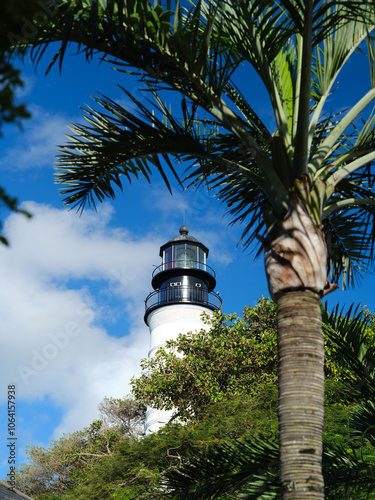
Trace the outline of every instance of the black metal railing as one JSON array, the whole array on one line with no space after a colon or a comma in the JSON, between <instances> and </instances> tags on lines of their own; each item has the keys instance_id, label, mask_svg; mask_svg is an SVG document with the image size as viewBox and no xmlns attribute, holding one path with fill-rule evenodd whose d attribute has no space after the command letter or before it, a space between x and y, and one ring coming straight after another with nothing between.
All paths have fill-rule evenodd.
<instances>
[{"instance_id":1,"label":"black metal railing","mask_svg":"<svg viewBox=\"0 0 375 500\"><path fill-rule=\"evenodd\" d=\"M214 292L208 292L207 288L194 286L180 285L175 286L170 286L163 289L159 289L149 294L145 300L145 308L146 314L152 309L166 304L181 303L186 303L201 304L214 310L221 309L222 301L219 295Z\"/></svg>"},{"instance_id":2,"label":"black metal railing","mask_svg":"<svg viewBox=\"0 0 375 500\"><path fill-rule=\"evenodd\" d=\"M166 262L155 268L153 272L152 277L154 277L158 274L165 271L175 269L196 269L204 271L210 274L215 278L216 276L215 272L212 267L201 261L193 261L182 259Z\"/></svg>"}]
</instances>

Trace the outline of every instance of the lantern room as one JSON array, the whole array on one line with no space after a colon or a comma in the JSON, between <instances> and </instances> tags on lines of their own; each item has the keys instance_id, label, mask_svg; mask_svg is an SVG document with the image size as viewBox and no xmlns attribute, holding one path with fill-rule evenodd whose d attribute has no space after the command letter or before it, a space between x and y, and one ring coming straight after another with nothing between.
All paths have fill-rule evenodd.
<instances>
[{"instance_id":1,"label":"lantern room","mask_svg":"<svg viewBox=\"0 0 375 500\"><path fill-rule=\"evenodd\" d=\"M162 257L162 264L154 270L152 281L152 285L154 289L160 288L167 276L177 276L181 274L181 270L184 269L184 275L203 276L207 282L209 291L213 290L216 284L215 273L206 263L209 251L207 247L200 242L194 237L189 235L189 230L184 224L179 230L179 235L170 240L160 248L160 257Z\"/></svg>"},{"instance_id":2,"label":"lantern room","mask_svg":"<svg viewBox=\"0 0 375 500\"><path fill-rule=\"evenodd\" d=\"M189 229L184 225L179 229L179 234L160 247L160 255L163 263L154 270L152 278L152 285L155 291L146 298L146 309L145 318L146 324L149 313L155 309L168 304L179 304L187 303L201 305L212 310L221 309L221 299L213 290L216 285L215 272L207 263L209 249L194 237L189 235Z\"/></svg>"}]
</instances>

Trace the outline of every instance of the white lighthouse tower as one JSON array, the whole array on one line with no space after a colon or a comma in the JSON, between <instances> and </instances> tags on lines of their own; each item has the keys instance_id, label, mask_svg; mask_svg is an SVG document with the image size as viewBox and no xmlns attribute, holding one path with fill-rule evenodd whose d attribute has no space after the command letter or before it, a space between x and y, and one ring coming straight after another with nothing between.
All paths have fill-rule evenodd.
<instances>
[{"instance_id":1,"label":"white lighthouse tower","mask_svg":"<svg viewBox=\"0 0 375 500\"><path fill-rule=\"evenodd\" d=\"M153 356L157 349L163 346L167 340L177 339L177 335L209 327L203 324L201 317L202 311L210 314L214 311L221 308L221 298L213 291L216 284L215 271L206 264L209 249L190 234L188 228L184 225L179 230L180 234L161 246L160 253L163 263L154 270L151 283L154 291L148 295L145 302L146 310L144 319L150 330L150 341L149 360ZM173 412L148 408L146 414L145 433L155 432L171 419Z\"/></svg>"}]
</instances>

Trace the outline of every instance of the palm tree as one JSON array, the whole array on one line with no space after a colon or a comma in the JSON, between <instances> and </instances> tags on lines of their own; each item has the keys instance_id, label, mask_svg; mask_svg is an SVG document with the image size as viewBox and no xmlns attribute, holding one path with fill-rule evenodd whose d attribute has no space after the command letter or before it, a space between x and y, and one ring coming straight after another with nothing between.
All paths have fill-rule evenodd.
<instances>
[{"instance_id":1,"label":"palm tree","mask_svg":"<svg viewBox=\"0 0 375 500\"><path fill-rule=\"evenodd\" d=\"M96 98L96 107L84 109L87 126L74 125L71 140L60 149L58 180L62 185L66 203L82 210L85 206L115 195L114 187L141 175L149 180L154 170L159 171L169 189L171 177L193 187L205 185L229 208L234 220L246 223L243 235L245 245L257 244L263 252L270 293L278 308L279 363L279 399L281 486L284 499L322 499L324 495L321 469L323 410L323 343L321 329L320 299L342 279L343 286L352 285L371 264L375 231L372 163L375 159L374 140L374 115L367 109L375 97L374 0L211 0L199 0L195 2L130 0L61 0L58 14L31 39L34 60L38 62L51 42L61 42L51 65L59 61L61 70L68 43L75 43L90 61L98 53L121 73L137 75L145 87L147 98L138 100L122 87L125 94L137 107L137 114L102 95ZM369 60L368 90L350 110L326 110L341 70L354 55L359 48ZM246 80L239 78L249 67L258 74L269 96L275 120L275 130L269 130L252 107L257 95L246 95ZM173 106L164 103L164 90L174 90ZM181 171L181 161L189 162L188 170Z\"/></svg>"}]
</instances>

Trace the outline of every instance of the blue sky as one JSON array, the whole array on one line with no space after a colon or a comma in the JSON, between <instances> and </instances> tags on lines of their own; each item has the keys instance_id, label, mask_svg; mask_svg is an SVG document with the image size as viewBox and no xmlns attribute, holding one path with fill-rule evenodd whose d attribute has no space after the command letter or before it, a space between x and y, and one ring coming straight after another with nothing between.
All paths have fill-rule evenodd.
<instances>
[{"instance_id":1,"label":"blue sky","mask_svg":"<svg viewBox=\"0 0 375 500\"><path fill-rule=\"evenodd\" d=\"M89 209L80 216L64 207L53 177L53 165L57 145L65 143L68 122L81 121L79 106L92 103L91 97L99 91L124 104L124 96L115 83L120 81L134 95L141 96L137 82L112 71L108 65L87 64L81 57L67 56L61 76L56 68L46 77L43 65L35 72L27 61L22 69L25 86L19 94L20 101L26 102L32 115L20 131L15 125L6 125L0 145L1 184L33 214L31 221L20 215L2 213L5 233L12 245L8 248L0 246L0 270L1 386L0 397L2 420L0 435L0 478L7 474L6 431L6 397L8 384L17 384L17 411L18 463L25 462L24 450L27 445L47 446L51 440L89 425L98 416L97 405L105 396L120 397L129 393L129 378L140 373L139 361L148 354L149 332L143 321L144 299L151 290L150 279L154 267L160 264L159 247L178 233L178 228L185 222L193 235L210 248L209 263L217 272L217 289L222 295L224 312L241 312L245 305L254 305L261 295L268 295L262 258L254 260L254 253L237 246L241 233L241 226L230 226L224 208L205 191L183 192L176 186L172 197L156 173L152 186L142 180L124 186L124 193L118 193L116 200L99 205L97 212ZM347 292L337 291L329 297L329 304L359 302L374 310L373 277L369 275L358 289ZM341 88L340 107L353 104L354 94L367 86L366 67L359 61L355 67L350 66L346 75L350 84L345 93ZM247 91L257 96L256 109L264 118L266 125L272 124L272 115L255 79L251 79Z\"/></svg>"}]
</instances>

